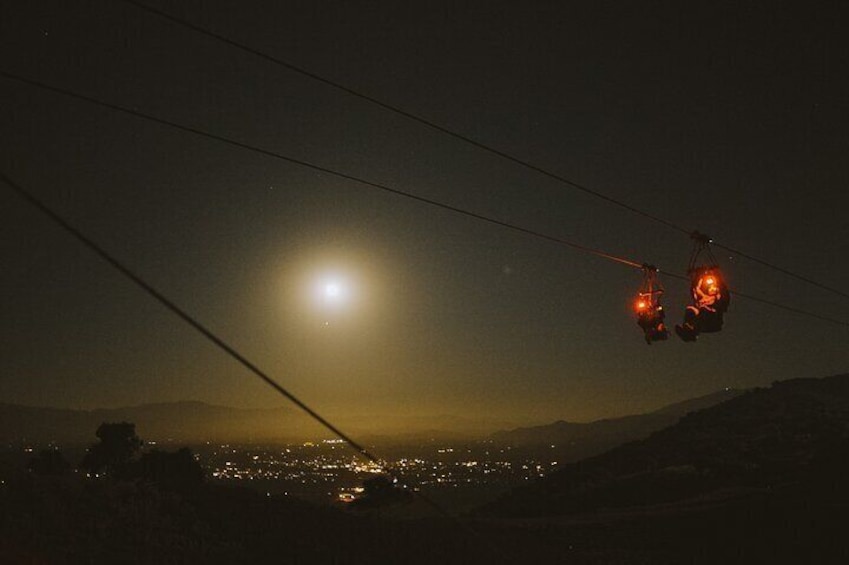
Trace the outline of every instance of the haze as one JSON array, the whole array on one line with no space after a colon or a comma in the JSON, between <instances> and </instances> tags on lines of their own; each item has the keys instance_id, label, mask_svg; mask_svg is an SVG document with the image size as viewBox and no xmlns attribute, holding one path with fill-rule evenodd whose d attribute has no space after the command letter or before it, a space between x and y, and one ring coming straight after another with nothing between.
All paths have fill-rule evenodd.
<instances>
[{"instance_id":1,"label":"haze","mask_svg":"<svg viewBox=\"0 0 849 565\"><path fill-rule=\"evenodd\" d=\"M4 169L326 417L358 429L401 433L411 420L535 424L561 419L583 421L640 412L727 388L748 388L798 376L835 374L847 370L846 328L751 301L735 298L722 332L688 345L677 340L646 346L629 308L640 281L639 271L452 213L3 79L0 148ZM682 6L664 13L591 4L476 11L384 3L323 9L311 3L267 3L247 9L234 2L181 7L186 17L599 190L834 287L848 279L849 224L845 221L847 82L843 30L820 12L740 12L731 17L716 6ZM682 273L692 244L682 235L322 85L117 3L38 2L17 4L0 22L3 69L215 132L454 205ZM282 407L286 402L7 190L1 190L0 397L7 403L74 408L112 407L184 400L247 408ZM719 258L735 289L840 319L849 314L848 301L724 252ZM686 286L666 279L669 321L678 322L687 299Z\"/></svg>"}]
</instances>

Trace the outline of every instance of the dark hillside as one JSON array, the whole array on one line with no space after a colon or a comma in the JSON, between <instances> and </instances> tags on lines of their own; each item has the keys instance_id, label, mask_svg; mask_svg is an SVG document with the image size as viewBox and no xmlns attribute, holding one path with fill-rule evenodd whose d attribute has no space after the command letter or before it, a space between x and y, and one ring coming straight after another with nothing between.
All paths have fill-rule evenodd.
<instances>
[{"instance_id":1,"label":"dark hillside","mask_svg":"<svg viewBox=\"0 0 849 565\"><path fill-rule=\"evenodd\" d=\"M269 497L244 488L210 487L185 495L162 491L138 482L82 481L77 475L58 478L29 477L0 487L0 549L4 556L3 563L266 563L475 563L474 556L486 554L472 537L448 523L434 520L390 521L373 514L358 514L309 504L289 497Z\"/></svg>"},{"instance_id":2,"label":"dark hillside","mask_svg":"<svg viewBox=\"0 0 849 565\"><path fill-rule=\"evenodd\" d=\"M675 424L680 418L691 412L713 406L741 395L745 391L729 389L666 406L650 413L579 423L560 421L547 425L522 428L498 432L490 437L495 443L517 449L537 450L544 446L549 455L562 463L575 461L596 455L628 442L645 438L654 432Z\"/></svg>"},{"instance_id":3,"label":"dark hillside","mask_svg":"<svg viewBox=\"0 0 849 565\"><path fill-rule=\"evenodd\" d=\"M655 433L645 440L629 443L598 456L570 465L530 486L517 489L484 509L483 513L504 516L545 516L574 514L594 510L669 503L700 497L726 496L808 484L814 477L831 476L835 467L849 460L849 374L822 379L799 379L775 383L768 389L758 389L713 407L687 415L676 425Z\"/></svg>"},{"instance_id":4,"label":"dark hillside","mask_svg":"<svg viewBox=\"0 0 849 565\"><path fill-rule=\"evenodd\" d=\"M484 522L534 531L539 545L545 545L557 561L579 563L698 563L796 563L841 564L849 562L849 539L845 538L849 501L849 374L822 379L800 379L775 383L768 389L757 389L724 403L686 416L676 425L603 454L570 465L529 486L515 490L475 513Z\"/></svg>"}]
</instances>

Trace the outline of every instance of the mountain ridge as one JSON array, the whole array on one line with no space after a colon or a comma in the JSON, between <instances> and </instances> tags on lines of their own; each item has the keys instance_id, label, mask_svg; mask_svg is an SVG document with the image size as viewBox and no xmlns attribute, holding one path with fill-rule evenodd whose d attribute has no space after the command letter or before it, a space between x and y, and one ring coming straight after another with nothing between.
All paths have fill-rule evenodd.
<instances>
[{"instance_id":1,"label":"mountain ridge","mask_svg":"<svg viewBox=\"0 0 849 565\"><path fill-rule=\"evenodd\" d=\"M584 423L578 423L559 420L550 424L496 432L490 436L493 442L515 449L539 450L542 445L550 448L549 453L561 463L575 461L596 455L623 443L648 437L652 433L674 424L682 417L691 412L706 408L732 399L746 392L740 389L725 389L710 394L670 404L644 414L635 414L614 418L606 418Z\"/></svg>"},{"instance_id":2,"label":"mountain ridge","mask_svg":"<svg viewBox=\"0 0 849 565\"><path fill-rule=\"evenodd\" d=\"M612 508L642 507L690 500L701 497L792 489L801 492L832 488L842 483L849 464L849 373L820 379L806 378L775 382L768 388L756 388L725 402L686 415L676 424L653 433L647 438L626 443L601 454L567 465L533 484L518 488L481 510L485 513L506 516L546 516L578 514Z\"/></svg>"},{"instance_id":3,"label":"mountain ridge","mask_svg":"<svg viewBox=\"0 0 849 565\"><path fill-rule=\"evenodd\" d=\"M326 430L291 407L261 408L240 408L213 404L195 400L183 400L172 402L156 402L113 408L78 409L34 406L0 402L0 441L54 442L68 444L83 444L93 442L95 430L103 422L129 421L135 423L137 432L144 440L193 442L214 441L301 441L327 435ZM393 434L380 433L358 430L351 426L344 427L376 442L421 441L429 438L453 441L489 438L498 442L536 446L557 442L570 449L560 457L565 461L587 456L628 440L635 439L674 422L683 410L675 407L700 405L716 402L733 393L723 391L666 406L650 413L603 419L587 423L572 423L561 420L550 425L525 428L490 433L486 431L499 424L496 420L481 422L458 416L444 416L431 418L406 416L404 431ZM528 441L515 441L523 433L542 436Z\"/></svg>"},{"instance_id":4,"label":"mountain ridge","mask_svg":"<svg viewBox=\"0 0 849 565\"><path fill-rule=\"evenodd\" d=\"M0 440L8 442L24 440L38 442L83 443L94 441L96 428L103 422L129 421L135 423L137 432L144 440L159 441L191 441L241 439L255 440L288 439L298 436L310 429L306 424L311 424L290 408L248 409L213 405L198 401L180 401L171 403L154 403L115 408L104 408L81 410L47 407L37 407L0 402Z\"/></svg>"}]
</instances>

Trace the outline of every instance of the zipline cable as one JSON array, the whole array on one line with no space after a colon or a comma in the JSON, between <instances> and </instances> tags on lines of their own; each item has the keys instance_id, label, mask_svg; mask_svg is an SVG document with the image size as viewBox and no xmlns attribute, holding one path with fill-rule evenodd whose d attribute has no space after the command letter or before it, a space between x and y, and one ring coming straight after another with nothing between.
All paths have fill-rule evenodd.
<instances>
[{"instance_id":1,"label":"zipline cable","mask_svg":"<svg viewBox=\"0 0 849 565\"><path fill-rule=\"evenodd\" d=\"M388 474L387 466L375 455L362 445L314 410L234 348L146 281L88 236L74 226L42 201L9 177L5 172L0 171L0 179L18 195L40 211L111 266L176 315L224 352L273 389L298 407L314 420L341 439L360 455ZM452 514L418 490L410 489L412 493L430 506L440 514L473 533L469 526L461 522Z\"/></svg>"},{"instance_id":2,"label":"zipline cable","mask_svg":"<svg viewBox=\"0 0 849 565\"><path fill-rule=\"evenodd\" d=\"M565 177L441 125L408 111L347 86L277 57L222 35L184 19L135 0L120 0L125 3L237 49L309 78L435 130L511 162L593 196L606 202L690 236L691 231L668 220L654 215ZM783 274L843 297L849 299L849 293L827 285L715 241L713 245Z\"/></svg>"},{"instance_id":3,"label":"zipline cable","mask_svg":"<svg viewBox=\"0 0 849 565\"><path fill-rule=\"evenodd\" d=\"M749 294L740 292L732 288L729 290L732 296L742 298L784 310L790 312L803 315L841 326L849 327L849 322L836 319L825 316L809 311L784 304L783 303ZM656 269L658 273L663 272L664 277L676 279L691 283L690 277L676 273L664 272L660 269Z\"/></svg>"},{"instance_id":4,"label":"zipline cable","mask_svg":"<svg viewBox=\"0 0 849 565\"><path fill-rule=\"evenodd\" d=\"M643 211L569 179L529 163L518 158L442 126L424 118L339 83L259 50L248 46L183 19L134 0L119 0L148 12L260 58L375 105L495 155L544 175L613 204L689 235L689 231L663 219Z\"/></svg>"},{"instance_id":5,"label":"zipline cable","mask_svg":"<svg viewBox=\"0 0 849 565\"><path fill-rule=\"evenodd\" d=\"M633 268L642 270L644 263L639 262L531 229L427 198L318 165L245 143L203 130L161 118L132 109L18 75L0 69L0 75L4 78L56 93L173 128L230 145L299 165L357 183L420 202L534 237L582 251ZM839 320L767 300L747 295L739 296L839 325L849 327L849 322ZM664 271L668 277L690 280L682 275L675 275Z\"/></svg>"},{"instance_id":6,"label":"zipline cable","mask_svg":"<svg viewBox=\"0 0 849 565\"><path fill-rule=\"evenodd\" d=\"M217 141L295 164L420 202L502 227L566 246L635 268L642 269L642 263L604 252L604 251L553 236L441 202L360 178L309 162L228 138L227 137L158 117L62 88L0 70L0 76L107 108Z\"/></svg>"},{"instance_id":7,"label":"zipline cable","mask_svg":"<svg viewBox=\"0 0 849 565\"><path fill-rule=\"evenodd\" d=\"M790 271L782 267L778 266L745 253L741 251L720 243L713 242L712 245L725 250L731 253L745 258L751 261L776 271L805 282L809 284L839 295L849 298L849 293L844 292L834 288L830 287L804 276Z\"/></svg>"}]
</instances>

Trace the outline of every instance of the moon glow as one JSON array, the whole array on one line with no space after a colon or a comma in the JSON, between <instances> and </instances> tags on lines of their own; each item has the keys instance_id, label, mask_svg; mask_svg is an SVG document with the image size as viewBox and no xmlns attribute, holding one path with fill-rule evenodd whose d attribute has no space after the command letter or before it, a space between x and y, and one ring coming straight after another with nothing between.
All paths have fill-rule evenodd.
<instances>
[{"instance_id":1,"label":"moon glow","mask_svg":"<svg viewBox=\"0 0 849 565\"><path fill-rule=\"evenodd\" d=\"M321 276L316 282L315 291L319 302L319 306L324 309L331 308L335 310L340 308L351 301L351 285L345 278L337 274Z\"/></svg>"},{"instance_id":2,"label":"moon glow","mask_svg":"<svg viewBox=\"0 0 849 565\"><path fill-rule=\"evenodd\" d=\"M340 284L336 282L327 282L324 287L324 293L325 297L331 300L337 299L341 297L342 291Z\"/></svg>"}]
</instances>

